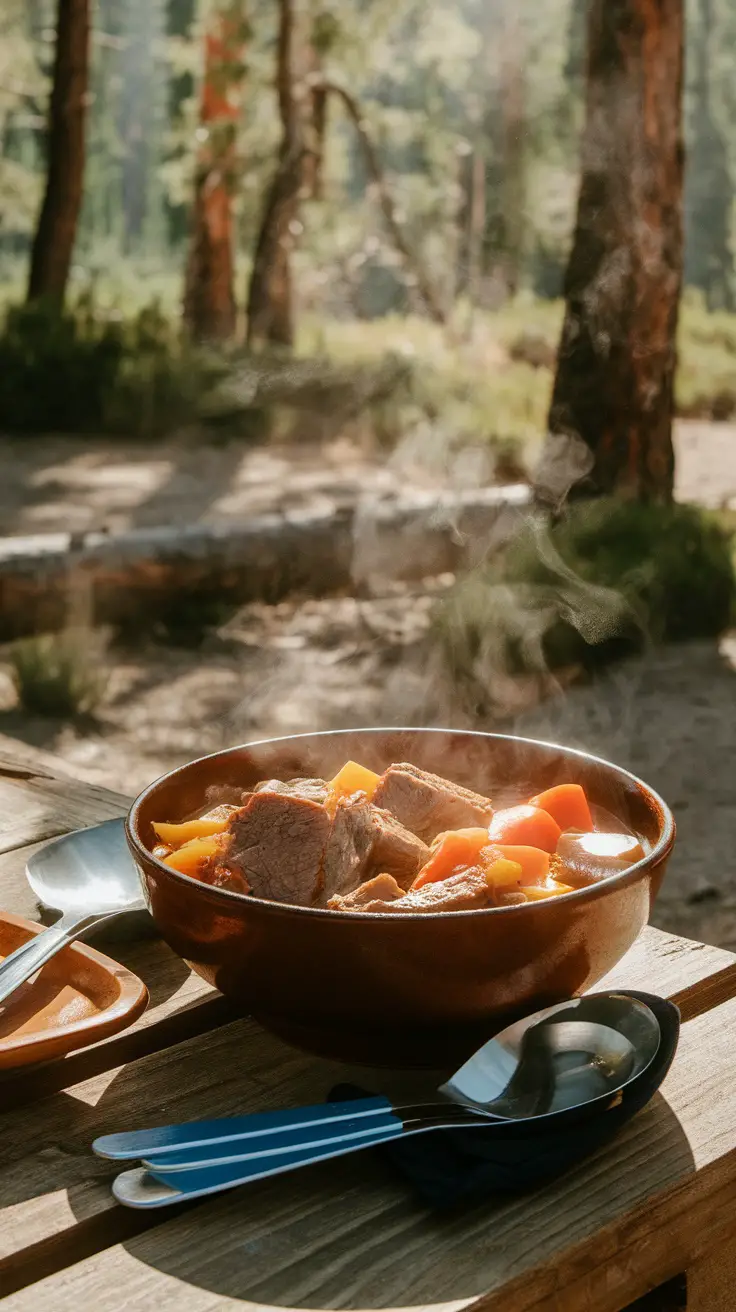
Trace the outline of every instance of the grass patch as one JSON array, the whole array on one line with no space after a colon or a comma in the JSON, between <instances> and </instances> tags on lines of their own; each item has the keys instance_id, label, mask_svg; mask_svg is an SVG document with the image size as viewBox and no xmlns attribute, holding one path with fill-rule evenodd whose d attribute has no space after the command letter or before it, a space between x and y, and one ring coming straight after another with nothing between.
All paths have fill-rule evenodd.
<instances>
[{"instance_id":1,"label":"grass patch","mask_svg":"<svg viewBox=\"0 0 736 1312\"><path fill-rule=\"evenodd\" d=\"M442 443L448 452L473 445L489 446L505 461L513 449L517 469L530 462L544 432L552 381L551 370L537 368L525 358L511 359L508 348L529 309L520 307L495 315L477 313L470 334L464 333L462 313L446 330L417 316L389 316L375 321L339 321L306 318L297 348L306 355L323 355L342 364L372 365L388 353L403 358L411 365L411 381L376 415L367 418L380 445L387 449L418 436L434 447ZM561 309L546 305L544 319L552 341Z\"/></svg>"},{"instance_id":2,"label":"grass patch","mask_svg":"<svg viewBox=\"0 0 736 1312\"><path fill-rule=\"evenodd\" d=\"M603 499L573 504L564 519L549 528L540 521L526 525L499 558L459 581L437 606L433 621L433 637L442 663L467 704L480 714L488 710L487 691L498 674L540 673L575 665L593 668L653 643L719 635L733 619L736 590L730 535L716 519L690 506L645 506L635 502Z\"/></svg>"},{"instance_id":3,"label":"grass patch","mask_svg":"<svg viewBox=\"0 0 736 1312\"><path fill-rule=\"evenodd\" d=\"M330 365L339 376L355 369L359 394L360 376L399 358L407 363L407 382L389 395L367 399L358 415L349 414L345 425L389 451L405 440L421 440L448 452L478 445L507 460L518 473L534 462L545 428L564 306L561 301L540 301L523 294L497 311L474 310L460 303L450 323L444 328L416 315L391 315L371 321L301 315L295 365ZM65 431L150 435L171 431L198 418L215 423L207 407L213 384L254 366L237 346L218 356L207 355L189 346L179 324L179 280L155 267L130 274L124 284L109 275L96 277L61 316L45 307L8 306L0 336L0 430L20 432ZM736 315L708 313L699 295L687 290L681 306L675 407L681 416L726 419L736 416ZM277 401L268 400L264 414L259 413L256 436L280 432ZM306 415L293 426L297 436L314 432ZM237 418L225 412L221 425L241 432ZM7 304L8 287L0 288L0 304ZM142 303L142 293L157 296L156 302Z\"/></svg>"},{"instance_id":4,"label":"grass patch","mask_svg":"<svg viewBox=\"0 0 736 1312\"><path fill-rule=\"evenodd\" d=\"M17 641L10 647L9 658L12 678L20 706L27 713L56 719L72 719L95 712L107 688L109 676L106 661L106 643L102 636L85 627L81 629L70 629L60 634L39 635Z\"/></svg>"}]
</instances>

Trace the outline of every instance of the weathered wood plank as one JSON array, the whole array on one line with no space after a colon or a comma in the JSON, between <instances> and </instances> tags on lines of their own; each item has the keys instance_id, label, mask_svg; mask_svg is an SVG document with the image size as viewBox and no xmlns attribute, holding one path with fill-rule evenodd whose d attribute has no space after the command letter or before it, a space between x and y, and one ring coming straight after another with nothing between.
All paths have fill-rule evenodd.
<instances>
[{"instance_id":1,"label":"weathered wood plank","mask_svg":"<svg viewBox=\"0 0 736 1312\"><path fill-rule=\"evenodd\" d=\"M714 1248L710 1249L687 1273L687 1312L732 1312L736 1302L736 1236L732 1233Z\"/></svg>"},{"instance_id":2,"label":"weathered wood plank","mask_svg":"<svg viewBox=\"0 0 736 1312\"><path fill-rule=\"evenodd\" d=\"M39 1066L0 1073L0 1109L23 1108L27 1116L30 1103L150 1054L208 1032L232 1020L237 1013L224 997L193 972L161 941L150 941L115 950L115 959L127 966L147 984L151 999L147 1010L125 1031L67 1055L62 1059Z\"/></svg>"},{"instance_id":3,"label":"weathered wood plank","mask_svg":"<svg viewBox=\"0 0 736 1312\"><path fill-rule=\"evenodd\" d=\"M679 1006L684 1020L690 1019L736 995L736 956L726 950L673 935L649 926L615 968L595 986L596 990L619 988L637 988L667 997Z\"/></svg>"},{"instance_id":4,"label":"weathered wood plank","mask_svg":"<svg viewBox=\"0 0 736 1312\"><path fill-rule=\"evenodd\" d=\"M36 1284L8 1300L8 1308L20 1312L46 1304L58 1312L83 1306L106 1312L181 1309L198 1312L241 1306L331 1308L472 1307L489 1312L617 1312L633 1299L702 1258L732 1228L736 1209L736 1087L732 1078L732 1032L736 1022L736 1001L731 1001L685 1025L680 1053L660 1096L610 1145L564 1178L529 1196L439 1219L416 1205L376 1159L343 1160L225 1194ZM100 1192L104 1194L103 1165L91 1185L77 1137L91 1134L100 1125L138 1124L153 1104L179 1111L184 1083L194 1087L192 1110L206 1092L208 1109L216 1115L223 1103L221 1089L204 1087L217 1070L229 1100L238 1092L238 1106L269 1105L288 1094L313 1098L327 1071L315 1082L316 1065L296 1056L283 1064L267 1039L243 1022L215 1036L145 1063L145 1088L131 1070L121 1074L122 1086L104 1091L76 1091L77 1113L70 1135L57 1125L56 1149L41 1151L33 1169L27 1156L16 1163L16 1189L27 1199L42 1167L44 1188L61 1156L70 1186L44 1203L66 1206L68 1220L90 1216ZM5 1208L2 1235L25 1235L24 1203ZM234 1073L236 1046L246 1055L250 1072ZM110 1234L120 1219L130 1226L127 1213L111 1213ZM121 1102L130 1108L124 1121L120 1116ZM31 1215L43 1211L37 1198Z\"/></svg>"},{"instance_id":5,"label":"weathered wood plank","mask_svg":"<svg viewBox=\"0 0 736 1312\"><path fill-rule=\"evenodd\" d=\"M33 767L0 759L0 812L2 819L0 830L0 852L7 852L25 845L50 839L63 833L122 815L130 803L124 796L91 784L35 771ZM9 906L2 881L3 904Z\"/></svg>"},{"instance_id":6,"label":"weathered wood plank","mask_svg":"<svg viewBox=\"0 0 736 1312\"><path fill-rule=\"evenodd\" d=\"M155 1249L153 1237L135 1242L132 1265L159 1266L159 1273L129 1275L135 1294L128 1309L167 1302L180 1279L210 1290L194 1299L191 1309L226 1306L229 1297L290 1304L309 1289L309 1306L381 1306L410 1302L444 1301L488 1297L510 1279L521 1279L517 1301L503 1312L560 1306L566 1312L610 1312L683 1268L689 1252L683 1236L653 1262L650 1285L641 1284L634 1229L626 1249L626 1217L639 1207L647 1224L650 1199L659 1197L662 1210L683 1192L683 1208L699 1205L693 1163L715 1170L734 1142L736 1088L726 1076L730 1064L729 1026L736 1023L736 1002L732 1001L685 1026L682 1053L666 1086L670 1109L660 1098L603 1157L530 1199L479 1209L454 1222L429 1218L375 1160L337 1163L221 1198L160 1227ZM0 1118L0 1204L1 1282L14 1289L165 1218L125 1212L113 1205L108 1186L112 1169L88 1153L92 1138L110 1130L321 1100L335 1081L351 1077L347 1069L309 1058L271 1038L252 1022L240 1021L97 1077L35 1105L31 1119L26 1107ZM620 1303L545 1303L555 1269L572 1244L608 1224L622 1231L600 1248L600 1270L608 1269L620 1241L628 1258L605 1278ZM656 932L654 955L638 952L639 966L626 972L628 985L660 992L685 991L689 976L696 990L702 985L701 957L684 944L678 977L670 979L675 943ZM426 1087L427 1075L355 1072L365 1086L411 1095ZM96 1308L97 1282L116 1284L125 1253L114 1255L111 1271L84 1266L74 1297ZM567 1282L573 1288L582 1261L585 1299L594 1282L583 1248L570 1267ZM705 1211L723 1184L716 1175L703 1194ZM725 1175L725 1186L736 1199L736 1160ZM719 954L715 966L721 972L730 954ZM695 1062L704 1051L709 1055L704 1072ZM214 1299L207 1281L222 1279ZM120 1276L129 1293L127 1269ZM658 1230L646 1242L656 1245Z\"/></svg>"}]
</instances>

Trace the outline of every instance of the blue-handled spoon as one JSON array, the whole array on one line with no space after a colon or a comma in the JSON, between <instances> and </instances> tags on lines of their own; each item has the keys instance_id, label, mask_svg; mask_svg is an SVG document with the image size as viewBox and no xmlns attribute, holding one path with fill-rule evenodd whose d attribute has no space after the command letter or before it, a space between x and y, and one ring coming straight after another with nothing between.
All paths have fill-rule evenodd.
<instances>
[{"instance_id":1,"label":"blue-handled spoon","mask_svg":"<svg viewBox=\"0 0 736 1312\"><path fill-rule=\"evenodd\" d=\"M464 1126L488 1128L511 1121L541 1121L606 1104L651 1064L660 1046L660 1027L651 1009L635 997L611 991L577 999L540 1011L514 1024L484 1045L439 1089L436 1101L401 1107L382 1097L290 1110L161 1127L153 1130L103 1136L92 1145L97 1154L116 1160L139 1160L143 1165L119 1174L112 1192L124 1205L140 1208L164 1206L372 1146L402 1136Z\"/></svg>"}]
</instances>

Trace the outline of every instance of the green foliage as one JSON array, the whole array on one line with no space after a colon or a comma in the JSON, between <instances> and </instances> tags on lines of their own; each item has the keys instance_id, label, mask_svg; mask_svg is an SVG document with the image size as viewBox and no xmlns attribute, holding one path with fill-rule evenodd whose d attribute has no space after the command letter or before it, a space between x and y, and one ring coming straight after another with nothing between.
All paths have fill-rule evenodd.
<instances>
[{"instance_id":1,"label":"green foliage","mask_svg":"<svg viewBox=\"0 0 736 1312\"><path fill-rule=\"evenodd\" d=\"M436 608L433 632L442 660L463 695L479 713L487 708L487 692L496 674L540 672L576 664L591 668L643 647L648 641L675 641L720 634L732 619L736 588L729 536L717 522L691 506L648 506L632 501L603 499L573 504L564 518L550 528L540 522L530 523L513 539L503 556L460 580Z\"/></svg>"},{"instance_id":2,"label":"green foliage","mask_svg":"<svg viewBox=\"0 0 736 1312\"><path fill-rule=\"evenodd\" d=\"M99 324L84 305L73 311L59 312L51 305L36 303L12 307L8 310L0 337L0 427L6 431L82 431L100 427L108 395L115 382L123 352L122 334L116 324Z\"/></svg>"},{"instance_id":3,"label":"green foliage","mask_svg":"<svg viewBox=\"0 0 736 1312\"><path fill-rule=\"evenodd\" d=\"M687 99L688 172L685 199L686 234L685 269L688 283L703 290L709 309L735 309L733 227L734 165L733 135L734 131L733 54L736 37L736 7L731 0L690 0L688 7L689 53Z\"/></svg>"},{"instance_id":4,"label":"green foliage","mask_svg":"<svg viewBox=\"0 0 736 1312\"><path fill-rule=\"evenodd\" d=\"M619 595L643 632L656 641L676 641L721 633L730 620L734 597L734 580L729 541L716 521L691 505L643 505L637 501L605 499L576 503L549 533L551 552L545 552L533 538L520 539L505 560L507 580L536 582L564 590L572 575L583 587L604 588ZM570 602L570 622L580 615L577 626L585 640L595 646L596 616Z\"/></svg>"},{"instance_id":5,"label":"green foliage","mask_svg":"<svg viewBox=\"0 0 736 1312\"><path fill-rule=\"evenodd\" d=\"M299 341L299 349L306 354L321 352L339 364L363 365L380 360L389 352L406 360L412 370L406 387L390 397L375 420L375 432L384 447L392 448L402 441L410 445L416 440L429 460L431 450L441 447L449 453L471 445L493 447L497 455L515 448L517 468L524 450L536 444L544 431L552 376L548 369L537 369L523 359L509 359L506 339L513 340L519 320L518 307L505 314L477 314L470 335L461 333L463 314L448 332L420 317L391 315L372 322L307 319Z\"/></svg>"},{"instance_id":6,"label":"green foliage","mask_svg":"<svg viewBox=\"0 0 736 1312\"><path fill-rule=\"evenodd\" d=\"M69 719L92 713L99 705L108 684L108 673L105 663L105 644L98 634L86 628L70 629L61 634L40 635L18 641L12 645L9 655L12 676L20 705L28 713L52 718Z\"/></svg>"},{"instance_id":7,"label":"green foliage","mask_svg":"<svg viewBox=\"0 0 736 1312\"><path fill-rule=\"evenodd\" d=\"M736 412L736 316L723 311L711 314L706 310L703 297L692 290L686 293L681 310L678 343L678 363L675 384L676 409L679 414L695 418L730 419Z\"/></svg>"},{"instance_id":8,"label":"green foliage","mask_svg":"<svg viewBox=\"0 0 736 1312\"><path fill-rule=\"evenodd\" d=\"M463 246L467 223L467 151L477 147L486 163L485 273L494 272L508 254L521 256L521 284L548 296L558 293L574 215L583 93L586 0L355 0L318 0L309 8L312 41L327 74L349 86L361 105L401 211L405 230L444 293L462 284L469 256ZM88 267L94 252L107 243L115 258L165 253L180 272L182 247L187 241L197 123L197 91L205 0L100 0L92 9L91 76L84 203L76 252L77 266ZM711 304L728 304L736 138L736 80L733 75L736 0L688 0L686 129L689 162L686 183L689 279L705 291ZM362 166L339 104L330 104L323 201L304 206L297 269L302 301L329 315L338 300L355 305L361 270L369 260L395 276L395 309L412 281L395 257L374 197L365 194ZM5 261L24 268L40 192L53 5L4 0L0 15L0 253ZM249 25L245 106L237 142L244 177L236 203L241 251L251 251L278 138L273 81L276 6L255 0L246 8ZM515 76L520 122L513 133L505 116ZM490 302L483 286L477 298Z\"/></svg>"},{"instance_id":9,"label":"green foliage","mask_svg":"<svg viewBox=\"0 0 736 1312\"><path fill-rule=\"evenodd\" d=\"M229 369L228 359L207 359L187 345L176 324L175 311L179 280L155 267L130 263L101 278L62 314L46 306L9 306L0 335L0 431L92 431L140 435L169 431L199 415L209 416L210 383ZM470 324L462 304L447 331L416 315L389 315L371 322L304 314L297 344L299 357L327 360L338 370L360 371L381 365L392 354L411 365L407 384L370 407L367 433L388 449L415 438L454 449L480 444L513 453L516 466L526 450L530 461L544 433L562 312L562 304L520 296L495 312L475 310ZM680 322L676 401L679 415L728 419L736 410L736 315L707 312L701 296L689 291L683 301ZM141 291L153 287L160 300L141 305Z\"/></svg>"},{"instance_id":10,"label":"green foliage","mask_svg":"<svg viewBox=\"0 0 736 1312\"><path fill-rule=\"evenodd\" d=\"M128 320L101 315L87 295L66 311L42 302L8 308L0 335L0 431L24 433L106 431L142 436L171 428L189 418L201 384L202 372L198 362L155 303Z\"/></svg>"}]
</instances>

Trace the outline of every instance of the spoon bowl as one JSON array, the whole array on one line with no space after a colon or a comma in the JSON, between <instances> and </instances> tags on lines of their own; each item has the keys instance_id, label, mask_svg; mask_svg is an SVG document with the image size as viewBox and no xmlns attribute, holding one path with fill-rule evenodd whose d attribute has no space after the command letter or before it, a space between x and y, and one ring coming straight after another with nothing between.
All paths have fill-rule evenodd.
<instances>
[{"instance_id":1,"label":"spoon bowl","mask_svg":"<svg viewBox=\"0 0 736 1312\"><path fill-rule=\"evenodd\" d=\"M62 913L59 920L4 959L0 965L0 1005L4 1002L62 948L97 926L130 914L145 912L146 907L136 869L127 850L123 820L112 820L85 830L63 836L34 853L27 863L26 874L29 884L42 905Z\"/></svg>"},{"instance_id":2,"label":"spoon bowl","mask_svg":"<svg viewBox=\"0 0 736 1312\"><path fill-rule=\"evenodd\" d=\"M622 993L599 993L559 1004L534 1013L511 1025L477 1051L442 1087L439 1092L457 1103L482 1109L507 1119L533 1119L607 1100L639 1075L652 1063L660 1045L660 1029L655 1015L642 1001Z\"/></svg>"},{"instance_id":3,"label":"spoon bowl","mask_svg":"<svg viewBox=\"0 0 736 1312\"><path fill-rule=\"evenodd\" d=\"M139 877L128 851L123 818L107 821L87 829L64 835L35 852L26 864L26 878L41 904L64 913L110 915L144 907Z\"/></svg>"}]
</instances>

